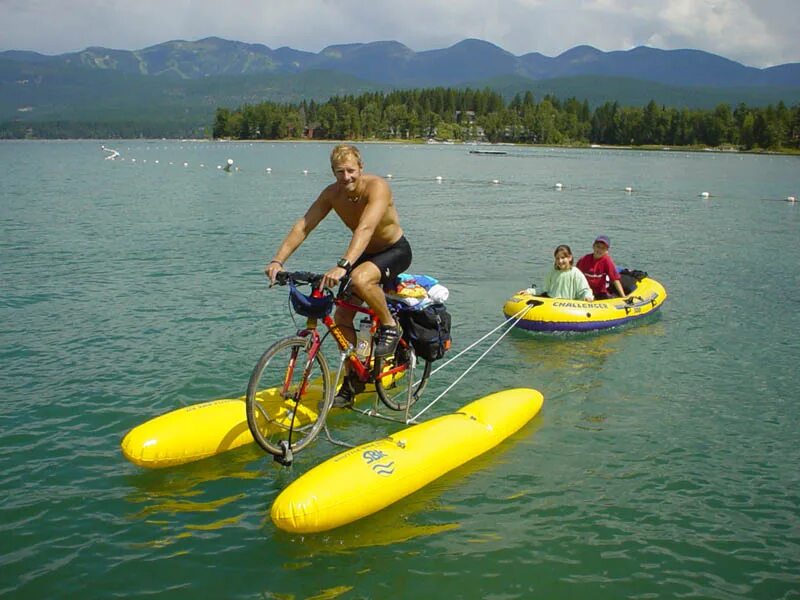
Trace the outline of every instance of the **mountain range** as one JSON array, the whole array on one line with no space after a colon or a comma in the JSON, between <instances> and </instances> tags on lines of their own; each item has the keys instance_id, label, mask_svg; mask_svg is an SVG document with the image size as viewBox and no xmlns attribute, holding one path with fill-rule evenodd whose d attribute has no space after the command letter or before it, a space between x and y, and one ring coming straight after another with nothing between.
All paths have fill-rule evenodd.
<instances>
[{"instance_id":1,"label":"mountain range","mask_svg":"<svg viewBox=\"0 0 800 600\"><path fill-rule=\"evenodd\" d=\"M134 51L90 47L82 51L52 56L17 50L0 52L0 121L144 119L209 124L216 106L233 107L263 101L296 102L302 99L324 100L332 96L402 88L445 87L491 87L507 97L530 90L538 97L548 93L564 98L573 96L596 106L606 101L640 105L652 100L665 105L707 109L720 103L762 105L783 101L788 104L800 102L800 62L759 69L699 50L662 50L643 46L625 51L604 52L589 46L578 46L552 58L535 52L517 56L487 41L468 39L444 49L415 52L399 42L391 41L330 46L317 53L226 40L213 37L195 41L171 41Z\"/></svg>"}]
</instances>

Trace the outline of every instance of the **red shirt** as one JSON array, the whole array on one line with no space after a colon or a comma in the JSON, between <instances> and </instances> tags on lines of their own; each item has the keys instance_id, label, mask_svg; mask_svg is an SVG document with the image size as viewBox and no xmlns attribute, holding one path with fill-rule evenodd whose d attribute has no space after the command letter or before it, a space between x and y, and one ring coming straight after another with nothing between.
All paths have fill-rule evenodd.
<instances>
[{"instance_id":1,"label":"red shirt","mask_svg":"<svg viewBox=\"0 0 800 600\"><path fill-rule=\"evenodd\" d=\"M576 266L584 273L595 297L608 295L608 281L606 275L612 281L621 279L614 263L610 256L606 254L599 259L595 259L594 254L590 253L582 257L578 262Z\"/></svg>"}]
</instances>

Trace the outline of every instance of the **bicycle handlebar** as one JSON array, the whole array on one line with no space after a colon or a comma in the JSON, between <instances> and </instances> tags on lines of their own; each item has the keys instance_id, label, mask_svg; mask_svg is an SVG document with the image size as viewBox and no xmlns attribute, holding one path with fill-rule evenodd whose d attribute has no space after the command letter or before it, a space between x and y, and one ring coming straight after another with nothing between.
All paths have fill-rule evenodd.
<instances>
[{"instance_id":1,"label":"bicycle handlebar","mask_svg":"<svg viewBox=\"0 0 800 600\"><path fill-rule=\"evenodd\" d=\"M277 273L276 272L275 281L278 285L287 285L290 281L296 283L308 283L315 287L319 285L324 275L306 271L297 271L293 272L285 271L281 271Z\"/></svg>"},{"instance_id":2,"label":"bicycle handlebar","mask_svg":"<svg viewBox=\"0 0 800 600\"><path fill-rule=\"evenodd\" d=\"M290 282L303 284L306 283L311 284L312 289L317 289L324 278L324 274L320 274L306 271L296 271L292 272L286 271L281 271L276 274L275 283L279 285L286 285ZM343 297L349 289L351 281L349 274L340 280L338 294L333 289L329 290L334 293L336 297Z\"/></svg>"}]
</instances>

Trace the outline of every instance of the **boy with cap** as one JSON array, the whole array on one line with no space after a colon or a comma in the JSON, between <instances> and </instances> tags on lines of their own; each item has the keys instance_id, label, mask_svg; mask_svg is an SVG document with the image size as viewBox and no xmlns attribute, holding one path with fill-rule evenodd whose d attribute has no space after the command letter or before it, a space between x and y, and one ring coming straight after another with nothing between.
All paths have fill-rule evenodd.
<instances>
[{"instance_id":1,"label":"boy with cap","mask_svg":"<svg viewBox=\"0 0 800 600\"><path fill-rule=\"evenodd\" d=\"M625 295L616 266L608 253L610 246L610 239L604 235L599 235L593 243L593 252L584 256L578 261L577 266L585 275L596 300L611 298L608 288L609 279L620 298Z\"/></svg>"}]
</instances>

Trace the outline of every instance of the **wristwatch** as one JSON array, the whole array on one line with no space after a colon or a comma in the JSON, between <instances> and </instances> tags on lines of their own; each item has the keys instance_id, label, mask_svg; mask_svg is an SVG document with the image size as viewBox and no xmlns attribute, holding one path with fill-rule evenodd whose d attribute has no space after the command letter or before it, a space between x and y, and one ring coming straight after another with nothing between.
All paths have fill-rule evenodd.
<instances>
[{"instance_id":1,"label":"wristwatch","mask_svg":"<svg viewBox=\"0 0 800 600\"><path fill-rule=\"evenodd\" d=\"M352 266L351 262L345 258L340 258L337 262L337 266L341 268L345 269L345 271L349 273L350 269L351 271Z\"/></svg>"}]
</instances>

